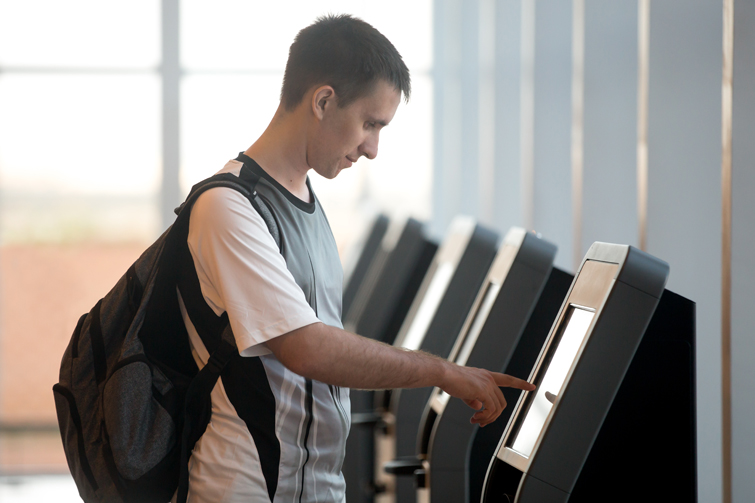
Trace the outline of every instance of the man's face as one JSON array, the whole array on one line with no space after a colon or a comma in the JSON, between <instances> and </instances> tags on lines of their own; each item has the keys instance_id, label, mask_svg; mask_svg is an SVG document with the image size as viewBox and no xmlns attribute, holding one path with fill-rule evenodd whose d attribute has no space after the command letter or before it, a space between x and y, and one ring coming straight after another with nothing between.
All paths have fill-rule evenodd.
<instances>
[{"instance_id":1,"label":"man's face","mask_svg":"<svg viewBox=\"0 0 755 503\"><path fill-rule=\"evenodd\" d=\"M376 83L371 93L354 101L346 107L341 108L332 100L324 106L315 136L310 143L307 155L308 165L323 177L331 179L338 175L342 169L348 168L362 156L372 159L376 157L378 152L379 132L393 119L402 95L393 85L381 80Z\"/></svg>"}]
</instances>

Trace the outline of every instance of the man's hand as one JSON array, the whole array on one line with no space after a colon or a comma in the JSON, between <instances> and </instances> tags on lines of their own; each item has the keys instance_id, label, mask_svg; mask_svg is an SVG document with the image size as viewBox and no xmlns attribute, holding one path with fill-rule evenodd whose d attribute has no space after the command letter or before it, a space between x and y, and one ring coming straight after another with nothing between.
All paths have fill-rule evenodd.
<instances>
[{"instance_id":1,"label":"man's hand","mask_svg":"<svg viewBox=\"0 0 755 503\"><path fill-rule=\"evenodd\" d=\"M511 376L482 369L469 367L464 367L449 363L446 369L441 387L447 394L461 399L469 406L477 411L472 417L470 421L485 426L496 420L504 409L507 404L500 387L509 387L529 391L535 390L535 386L523 380Z\"/></svg>"}]
</instances>

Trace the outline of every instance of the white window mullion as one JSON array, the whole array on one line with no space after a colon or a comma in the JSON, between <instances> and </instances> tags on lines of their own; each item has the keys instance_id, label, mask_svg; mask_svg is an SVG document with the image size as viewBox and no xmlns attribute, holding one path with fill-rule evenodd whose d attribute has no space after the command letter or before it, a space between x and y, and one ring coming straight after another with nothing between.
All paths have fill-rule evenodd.
<instances>
[{"instance_id":1,"label":"white window mullion","mask_svg":"<svg viewBox=\"0 0 755 503\"><path fill-rule=\"evenodd\" d=\"M160 71L162 82L162 181L160 197L160 212L162 223L162 229L167 228L173 221L175 217L173 210L180 203L181 197L179 185L180 153L180 81L181 77L180 56L180 29L179 0L161 0L162 16L162 60Z\"/></svg>"}]
</instances>

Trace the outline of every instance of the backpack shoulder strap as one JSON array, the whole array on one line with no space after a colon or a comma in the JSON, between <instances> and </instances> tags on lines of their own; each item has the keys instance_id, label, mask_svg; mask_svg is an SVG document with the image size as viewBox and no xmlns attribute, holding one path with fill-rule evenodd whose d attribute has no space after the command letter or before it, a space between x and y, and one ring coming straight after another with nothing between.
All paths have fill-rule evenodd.
<instances>
[{"instance_id":1,"label":"backpack shoulder strap","mask_svg":"<svg viewBox=\"0 0 755 503\"><path fill-rule=\"evenodd\" d=\"M238 177L230 173L215 175L193 186L186 200L178 207L174 211L178 216L176 224L181 217L185 213L186 226L188 235L188 214L199 196L207 190L218 187L225 187L235 189L244 195L264 221L279 250L281 246L281 238L278 224L269 205L255 190L260 177L245 165Z\"/></svg>"},{"instance_id":2,"label":"backpack shoulder strap","mask_svg":"<svg viewBox=\"0 0 755 503\"><path fill-rule=\"evenodd\" d=\"M281 237L278 223L267 201L257 193L256 187L261 177L258 173L251 168L245 161L238 177L251 187L253 195L249 198L252 205L264 220L280 251L281 248Z\"/></svg>"}]
</instances>

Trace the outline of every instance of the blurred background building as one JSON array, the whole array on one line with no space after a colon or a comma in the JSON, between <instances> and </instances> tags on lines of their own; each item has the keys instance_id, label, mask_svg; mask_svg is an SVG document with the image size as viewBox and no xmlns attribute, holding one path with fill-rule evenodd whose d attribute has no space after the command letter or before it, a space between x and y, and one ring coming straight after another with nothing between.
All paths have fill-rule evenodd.
<instances>
[{"instance_id":1,"label":"blurred background building","mask_svg":"<svg viewBox=\"0 0 755 503\"><path fill-rule=\"evenodd\" d=\"M380 155L373 161L363 159L332 182L310 176L344 254L375 211L430 221L433 234L441 236L454 214L469 214L504 233L512 224L534 229L560 246L556 265L572 272L593 240L638 245L672 264L669 288L697 302L698 468L700 502L752 501L755 496L755 365L755 265L750 261L755 244L755 44L755 4L747 0L455 0L372 1L134 0L0 0L0 500L30 498L41 475L60 500L69 487L50 388L57 380L58 364L79 315L92 307L143 250L171 221L172 211L194 183L214 173L258 138L276 109L288 48L297 31L325 13L349 13L365 19L388 37L401 52L412 74L413 94L381 136ZM650 455L663 455L663 446L644 446Z\"/></svg>"}]
</instances>

